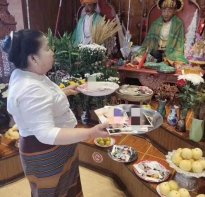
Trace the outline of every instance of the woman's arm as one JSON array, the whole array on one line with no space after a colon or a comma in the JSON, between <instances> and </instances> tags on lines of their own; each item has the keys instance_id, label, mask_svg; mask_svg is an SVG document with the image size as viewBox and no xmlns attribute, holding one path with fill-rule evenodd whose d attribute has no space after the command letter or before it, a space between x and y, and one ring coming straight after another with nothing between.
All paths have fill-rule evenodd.
<instances>
[{"instance_id":1,"label":"woman's arm","mask_svg":"<svg viewBox=\"0 0 205 197\"><path fill-rule=\"evenodd\" d=\"M71 129L63 128L58 132L58 134L55 139L54 144L55 145L64 145L71 144L79 142L92 138L100 137L104 138L109 136L108 132L105 131L105 127L106 128L110 125L107 123L103 123L105 124L99 124L93 127L88 129L82 128L75 128Z\"/></svg>"},{"instance_id":2,"label":"woman's arm","mask_svg":"<svg viewBox=\"0 0 205 197\"><path fill-rule=\"evenodd\" d=\"M80 85L71 85L62 89L66 96L75 95L79 93L79 90L78 92L77 87Z\"/></svg>"}]
</instances>

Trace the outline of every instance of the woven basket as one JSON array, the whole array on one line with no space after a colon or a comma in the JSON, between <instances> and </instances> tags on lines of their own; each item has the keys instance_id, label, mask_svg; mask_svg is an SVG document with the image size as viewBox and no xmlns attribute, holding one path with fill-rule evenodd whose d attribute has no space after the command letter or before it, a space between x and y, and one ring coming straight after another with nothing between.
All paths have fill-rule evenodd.
<instances>
[{"instance_id":1,"label":"woven basket","mask_svg":"<svg viewBox=\"0 0 205 197\"><path fill-rule=\"evenodd\" d=\"M136 96L125 94L120 93L119 90L119 89L115 92L117 96L117 97L121 99L122 100L130 101L135 102L141 102L150 101L152 99L153 93L149 95L142 95Z\"/></svg>"}]
</instances>

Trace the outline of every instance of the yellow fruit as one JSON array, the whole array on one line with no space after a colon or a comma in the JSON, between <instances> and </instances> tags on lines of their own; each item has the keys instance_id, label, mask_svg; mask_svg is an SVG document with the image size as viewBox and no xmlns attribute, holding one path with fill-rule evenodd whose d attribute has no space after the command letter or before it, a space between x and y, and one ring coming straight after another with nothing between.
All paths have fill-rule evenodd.
<instances>
[{"instance_id":1,"label":"yellow fruit","mask_svg":"<svg viewBox=\"0 0 205 197\"><path fill-rule=\"evenodd\" d=\"M203 169L205 169L205 160L204 159L201 159L197 161L200 162L201 166L202 164Z\"/></svg>"},{"instance_id":2,"label":"yellow fruit","mask_svg":"<svg viewBox=\"0 0 205 197\"><path fill-rule=\"evenodd\" d=\"M103 138L103 141L106 142L107 140L107 138Z\"/></svg>"},{"instance_id":3,"label":"yellow fruit","mask_svg":"<svg viewBox=\"0 0 205 197\"><path fill-rule=\"evenodd\" d=\"M168 183L164 182L166 183L161 183L159 186L160 192L161 194L166 196L167 195L168 195L170 191L170 187Z\"/></svg>"},{"instance_id":4,"label":"yellow fruit","mask_svg":"<svg viewBox=\"0 0 205 197\"><path fill-rule=\"evenodd\" d=\"M170 187L171 192L173 190L178 190L179 188L179 186L177 182L173 180L169 181L168 183Z\"/></svg>"},{"instance_id":5,"label":"yellow fruit","mask_svg":"<svg viewBox=\"0 0 205 197\"><path fill-rule=\"evenodd\" d=\"M103 138L97 138L97 143L99 144L102 139Z\"/></svg>"},{"instance_id":6,"label":"yellow fruit","mask_svg":"<svg viewBox=\"0 0 205 197\"><path fill-rule=\"evenodd\" d=\"M178 148L176 152L180 154L181 154L182 150L182 148Z\"/></svg>"},{"instance_id":7,"label":"yellow fruit","mask_svg":"<svg viewBox=\"0 0 205 197\"><path fill-rule=\"evenodd\" d=\"M170 191L170 192L167 197L180 197L180 195L178 191L174 190Z\"/></svg>"},{"instance_id":8,"label":"yellow fruit","mask_svg":"<svg viewBox=\"0 0 205 197\"><path fill-rule=\"evenodd\" d=\"M194 148L196 149L192 149L192 157L196 160L198 160L202 158L203 154L202 150L198 148Z\"/></svg>"},{"instance_id":9,"label":"yellow fruit","mask_svg":"<svg viewBox=\"0 0 205 197\"><path fill-rule=\"evenodd\" d=\"M13 132L14 131L18 131L19 130L16 124L12 127Z\"/></svg>"},{"instance_id":10,"label":"yellow fruit","mask_svg":"<svg viewBox=\"0 0 205 197\"><path fill-rule=\"evenodd\" d=\"M179 166L180 163L183 159L180 155L179 153L175 153L172 157L172 162L177 166Z\"/></svg>"},{"instance_id":11,"label":"yellow fruit","mask_svg":"<svg viewBox=\"0 0 205 197\"><path fill-rule=\"evenodd\" d=\"M110 141L106 141L106 146L110 146L111 144L111 142Z\"/></svg>"},{"instance_id":12,"label":"yellow fruit","mask_svg":"<svg viewBox=\"0 0 205 197\"><path fill-rule=\"evenodd\" d=\"M185 149L182 149L181 156L185 159L191 159L192 157L192 150L187 148L183 148Z\"/></svg>"},{"instance_id":13,"label":"yellow fruit","mask_svg":"<svg viewBox=\"0 0 205 197\"><path fill-rule=\"evenodd\" d=\"M188 160L182 160L179 165L180 168L185 171L189 172L191 170L192 166L190 161Z\"/></svg>"},{"instance_id":14,"label":"yellow fruit","mask_svg":"<svg viewBox=\"0 0 205 197\"><path fill-rule=\"evenodd\" d=\"M196 163L195 161L192 165L192 171L195 173L201 173L203 171L203 167L202 167L201 163L196 161Z\"/></svg>"},{"instance_id":15,"label":"yellow fruit","mask_svg":"<svg viewBox=\"0 0 205 197\"><path fill-rule=\"evenodd\" d=\"M191 158L191 159L188 160L191 162L192 165L195 161L195 160Z\"/></svg>"},{"instance_id":16,"label":"yellow fruit","mask_svg":"<svg viewBox=\"0 0 205 197\"><path fill-rule=\"evenodd\" d=\"M99 142L100 146L104 146L105 144L104 140L102 140Z\"/></svg>"},{"instance_id":17,"label":"yellow fruit","mask_svg":"<svg viewBox=\"0 0 205 197\"><path fill-rule=\"evenodd\" d=\"M205 197L205 194L200 194L195 197Z\"/></svg>"},{"instance_id":18,"label":"yellow fruit","mask_svg":"<svg viewBox=\"0 0 205 197\"><path fill-rule=\"evenodd\" d=\"M180 188L178 192L180 193L180 197L190 197L190 195L188 191L186 189L182 188L181 189Z\"/></svg>"}]
</instances>

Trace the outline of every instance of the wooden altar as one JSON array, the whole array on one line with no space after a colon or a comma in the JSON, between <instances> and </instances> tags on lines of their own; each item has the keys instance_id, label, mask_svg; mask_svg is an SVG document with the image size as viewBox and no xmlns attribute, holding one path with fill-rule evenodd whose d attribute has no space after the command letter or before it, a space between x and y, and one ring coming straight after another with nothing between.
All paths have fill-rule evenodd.
<instances>
[{"instance_id":1,"label":"wooden altar","mask_svg":"<svg viewBox=\"0 0 205 197\"><path fill-rule=\"evenodd\" d=\"M119 67L120 82L121 84L125 84L125 82L126 78L130 78L139 79L141 85L146 86L154 90L162 84L165 83L176 83L177 81L177 77L182 74L181 71L179 71L175 72L177 73L171 74L160 73L155 70L151 69L147 69L143 68L139 69L130 67L120 66L122 67Z\"/></svg>"}]
</instances>

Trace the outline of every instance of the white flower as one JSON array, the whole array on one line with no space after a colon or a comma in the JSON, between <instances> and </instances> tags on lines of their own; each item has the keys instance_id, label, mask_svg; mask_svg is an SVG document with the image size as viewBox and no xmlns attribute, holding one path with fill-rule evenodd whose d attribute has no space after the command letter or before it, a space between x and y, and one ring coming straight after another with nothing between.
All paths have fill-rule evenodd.
<instances>
[{"instance_id":1,"label":"white flower","mask_svg":"<svg viewBox=\"0 0 205 197\"><path fill-rule=\"evenodd\" d=\"M85 45L79 44L81 45L78 45L80 49L87 49L92 51L97 50L107 51L106 50L106 48L97 44L93 44Z\"/></svg>"},{"instance_id":2,"label":"white flower","mask_svg":"<svg viewBox=\"0 0 205 197\"><path fill-rule=\"evenodd\" d=\"M109 76L108 81L112 82L119 81L119 78L117 77L110 77Z\"/></svg>"},{"instance_id":3,"label":"white flower","mask_svg":"<svg viewBox=\"0 0 205 197\"><path fill-rule=\"evenodd\" d=\"M189 82L193 83L193 85L199 85L200 83L204 83L204 79L200 76L196 74L185 74L187 75L182 75L178 76L178 80L183 79L187 81L191 81Z\"/></svg>"},{"instance_id":4,"label":"white flower","mask_svg":"<svg viewBox=\"0 0 205 197\"><path fill-rule=\"evenodd\" d=\"M96 77L100 77L104 74L102 73L95 73L89 76Z\"/></svg>"},{"instance_id":5,"label":"white flower","mask_svg":"<svg viewBox=\"0 0 205 197\"><path fill-rule=\"evenodd\" d=\"M5 88L8 84L0 84L0 90Z\"/></svg>"},{"instance_id":6,"label":"white flower","mask_svg":"<svg viewBox=\"0 0 205 197\"><path fill-rule=\"evenodd\" d=\"M2 98L7 98L8 96L8 88L6 91L2 93Z\"/></svg>"},{"instance_id":7,"label":"white flower","mask_svg":"<svg viewBox=\"0 0 205 197\"><path fill-rule=\"evenodd\" d=\"M90 75L91 74L88 73L84 74L84 77L89 77Z\"/></svg>"}]
</instances>

